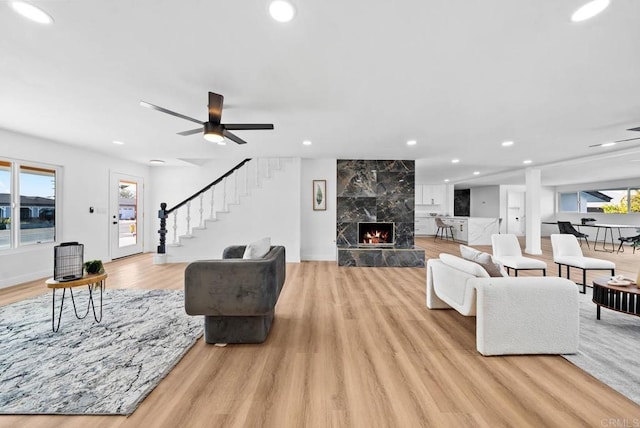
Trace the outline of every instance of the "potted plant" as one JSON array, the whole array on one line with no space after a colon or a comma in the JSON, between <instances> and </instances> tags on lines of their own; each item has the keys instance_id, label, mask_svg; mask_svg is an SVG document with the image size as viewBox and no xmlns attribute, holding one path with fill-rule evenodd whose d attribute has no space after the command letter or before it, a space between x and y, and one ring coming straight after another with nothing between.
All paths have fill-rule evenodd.
<instances>
[{"instance_id":1,"label":"potted plant","mask_svg":"<svg viewBox=\"0 0 640 428\"><path fill-rule=\"evenodd\" d=\"M104 273L104 268L101 260L92 260L85 262L83 265L85 270L87 274L100 274Z\"/></svg>"}]
</instances>

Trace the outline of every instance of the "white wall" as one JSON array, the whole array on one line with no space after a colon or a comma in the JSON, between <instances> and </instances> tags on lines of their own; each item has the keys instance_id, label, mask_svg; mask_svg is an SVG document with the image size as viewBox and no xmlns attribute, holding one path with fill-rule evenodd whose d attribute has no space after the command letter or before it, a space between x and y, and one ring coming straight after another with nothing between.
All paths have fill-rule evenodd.
<instances>
[{"instance_id":1,"label":"white wall","mask_svg":"<svg viewBox=\"0 0 640 428\"><path fill-rule=\"evenodd\" d=\"M149 175L148 166L127 161L77 147L47 140L6 131L0 129L0 156L15 160L48 164L63 167L58 180L60 192L57 196L56 218L60 227L60 234L57 238L58 242L78 241L84 245L84 260L97 259L110 261L109 217L108 219L110 170L141 177L148 183ZM53 275L53 242L0 251L0 288ZM143 235L145 252L156 247L149 240L151 222L146 221ZM148 194L145 193L142 209L144 214L149 212ZM88 213L90 205L96 208L93 214Z\"/></svg>"},{"instance_id":2,"label":"white wall","mask_svg":"<svg viewBox=\"0 0 640 428\"><path fill-rule=\"evenodd\" d=\"M500 217L500 190L499 186L484 186L480 187L474 187L470 189L470 217L483 217L496 218Z\"/></svg>"},{"instance_id":3,"label":"white wall","mask_svg":"<svg viewBox=\"0 0 640 428\"><path fill-rule=\"evenodd\" d=\"M336 223L337 213L336 209L337 169L337 159L302 159L301 168L301 260L323 260L336 261ZM327 180L327 211L314 211L312 207L312 182L315 179Z\"/></svg>"}]
</instances>

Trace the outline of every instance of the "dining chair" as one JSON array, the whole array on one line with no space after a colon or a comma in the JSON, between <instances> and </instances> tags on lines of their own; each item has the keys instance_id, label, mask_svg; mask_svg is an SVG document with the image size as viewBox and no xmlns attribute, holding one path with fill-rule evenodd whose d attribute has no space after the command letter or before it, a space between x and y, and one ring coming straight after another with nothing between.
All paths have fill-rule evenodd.
<instances>
[{"instance_id":1,"label":"dining chair","mask_svg":"<svg viewBox=\"0 0 640 428\"><path fill-rule=\"evenodd\" d=\"M552 247L554 263L558 264L559 268L559 276L562 276L562 267L566 266L567 269L566 278L570 280L570 267L582 269L582 283L583 289L582 294L586 294L586 270L610 270L611 276L615 276L615 263L605 260L587 257L584 257L580 246L577 237L571 234L553 234L550 236Z\"/></svg>"},{"instance_id":2,"label":"dining chair","mask_svg":"<svg viewBox=\"0 0 640 428\"><path fill-rule=\"evenodd\" d=\"M514 269L516 278L519 270L542 270L544 277L546 273L547 264L543 261L523 256L517 236L513 234L492 234L491 238L493 254L494 259L503 265L510 274L510 269Z\"/></svg>"},{"instance_id":3,"label":"dining chair","mask_svg":"<svg viewBox=\"0 0 640 428\"><path fill-rule=\"evenodd\" d=\"M634 255L635 253L636 248L640 246L640 233L639 235L628 237L619 237L620 244L617 253L624 252L624 248L623 245L628 242L633 249L633 251ZM640 228L635 231L640 232Z\"/></svg>"},{"instance_id":4,"label":"dining chair","mask_svg":"<svg viewBox=\"0 0 640 428\"><path fill-rule=\"evenodd\" d=\"M573 226L571 222L563 221L559 221L557 222L560 234L570 234L575 236L575 237L580 239L580 247L582 244L582 239L584 239L586 243L588 248L590 249L587 237L590 236L579 231Z\"/></svg>"}]
</instances>

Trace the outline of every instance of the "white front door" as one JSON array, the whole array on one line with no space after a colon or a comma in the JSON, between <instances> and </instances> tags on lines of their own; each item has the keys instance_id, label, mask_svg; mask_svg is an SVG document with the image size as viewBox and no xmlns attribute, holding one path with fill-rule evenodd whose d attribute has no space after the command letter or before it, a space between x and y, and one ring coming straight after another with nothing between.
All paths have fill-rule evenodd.
<instances>
[{"instance_id":1,"label":"white front door","mask_svg":"<svg viewBox=\"0 0 640 428\"><path fill-rule=\"evenodd\" d=\"M143 252L144 224L143 197L144 187L143 178L112 172L110 180L110 210L109 214L111 249L111 260Z\"/></svg>"}]
</instances>

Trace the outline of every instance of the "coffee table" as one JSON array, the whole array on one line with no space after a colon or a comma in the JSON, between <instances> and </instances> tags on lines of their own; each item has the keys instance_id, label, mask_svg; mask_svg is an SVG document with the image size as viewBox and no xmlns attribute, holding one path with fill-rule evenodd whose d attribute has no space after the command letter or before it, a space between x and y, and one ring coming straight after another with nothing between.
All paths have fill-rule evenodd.
<instances>
[{"instance_id":1,"label":"coffee table","mask_svg":"<svg viewBox=\"0 0 640 428\"><path fill-rule=\"evenodd\" d=\"M88 314L90 309L93 309L94 320L99 323L102 318L102 299L103 291L106 285L106 279L108 275L105 273L100 274L88 274L79 279L68 281L57 281L52 278L46 280L47 287L53 289L52 310L52 330L55 332L59 331L66 290L69 289L71 296L75 315L79 319L84 319ZM88 286L89 297L85 314L81 316L77 311L72 289L84 285ZM62 288L63 291L58 318L57 327L55 324L55 311L56 289ZM93 293L96 289L100 289L100 297L99 318L96 311Z\"/></svg>"},{"instance_id":2,"label":"coffee table","mask_svg":"<svg viewBox=\"0 0 640 428\"><path fill-rule=\"evenodd\" d=\"M601 306L612 310L637 316L640 316L640 289L635 285L621 286L609 285L608 283L611 277L600 277L593 280L593 297L592 301L597 305L597 319L600 320L600 310Z\"/></svg>"}]
</instances>

